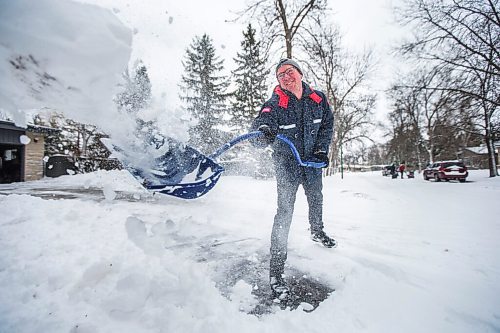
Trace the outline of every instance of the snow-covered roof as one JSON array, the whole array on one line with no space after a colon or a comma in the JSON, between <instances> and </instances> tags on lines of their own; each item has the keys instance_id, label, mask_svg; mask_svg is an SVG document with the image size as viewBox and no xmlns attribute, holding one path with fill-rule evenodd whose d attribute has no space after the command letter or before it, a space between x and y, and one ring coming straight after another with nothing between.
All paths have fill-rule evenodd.
<instances>
[{"instance_id":1,"label":"snow-covered roof","mask_svg":"<svg viewBox=\"0 0 500 333\"><path fill-rule=\"evenodd\" d=\"M486 154L488 153L487 146L483 144L482 145L474 147L467 147L463 148L465 149L476 154ZM495 149L499 149L500 147L500 141L495 141L494 144Z\"/></svg>"},{"instance_id":2,"label":"snow-covered roof","mask_svg":"<svg viewBox=\"0 0 500 333\"><path fill-rule=\"evenodd\" d=\"M60 131L61 130L45 126L41 126L30 124L28 124L26 128L17 126L12 122L6 121L0 121L0 129L5 129L22 131L26 131L38 133L49 134Z\"/></svg>"}]
</instances>

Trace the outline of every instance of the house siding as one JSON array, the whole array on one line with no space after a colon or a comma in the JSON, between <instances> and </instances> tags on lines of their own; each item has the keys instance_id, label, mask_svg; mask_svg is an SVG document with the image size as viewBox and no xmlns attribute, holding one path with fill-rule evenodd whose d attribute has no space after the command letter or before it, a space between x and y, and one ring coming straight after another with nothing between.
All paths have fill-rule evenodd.
<instances>
[{"instance_id":1,"label":"house siding","mask_svg":"<svg viewBox=\"0 0 500 333\"><path fill-rule=\"evenodd\" d=\"M479 147L469 147L465 148L462 152L462 158L467 165L474 168L483 169L489 169L489 159L486 147L481 146ZM495 145L495 159L498 168L499 166L499 156L500 146Z\"/></svg>"},{"instance_id":2,"label":"house siding","mask_svg":"<svg viewBox=\"0 0 500 333\"><path fill-rule=\"evenodd\" d=\"M25 134L31 139L30 143L25 146L25 161L24 172L25 170L24 179L26 181L37 180L43 178L44 174L44 149L45 143L44 136L40 134L28 132Z\"/></svg>"}]
</instances>

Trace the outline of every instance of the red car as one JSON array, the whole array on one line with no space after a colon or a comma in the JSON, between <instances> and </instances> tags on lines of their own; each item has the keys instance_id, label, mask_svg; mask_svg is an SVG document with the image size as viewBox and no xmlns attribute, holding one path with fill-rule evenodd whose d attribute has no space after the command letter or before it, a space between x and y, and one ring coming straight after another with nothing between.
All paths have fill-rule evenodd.
<instances>
[{"instance_id":1,"label":"red car","mask_svg":"<svg viewBox=\"0 0 500 333\"><path fill-rule=\"evenodd\" d=\"M465 182L468 175L467 167L461 162L457 161L439 161L427 166L423 171L423 176L424 180L428 180L433 179L437 182L440 182L442 180L457 180L461 182Z\"/></svg>"}]
</instances>

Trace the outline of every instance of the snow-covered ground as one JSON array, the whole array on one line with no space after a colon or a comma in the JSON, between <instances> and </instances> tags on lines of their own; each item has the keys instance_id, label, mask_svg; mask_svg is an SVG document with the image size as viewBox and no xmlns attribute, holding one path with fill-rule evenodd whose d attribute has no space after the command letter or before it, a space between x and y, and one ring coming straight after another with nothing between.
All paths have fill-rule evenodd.
<instances>
[{"instance_id":1,"label":"snow-covered ground","mask_svg":"<svg viewBox=\"0 0 500 333\"><path fill-rule=\"evenodd\" d=\"M287 272L299 271L336 290L312 312L274 308L273 312L258 316L247 313L258 301L244 275L235 279L235 268L243 262L252 269L267 269L268 251L276 194L274 181L224 176L213 190L204 197L192 201L146 193L126 171L102 172L0 186L0 203L3 213L0 224L0 332L345 332L500 332L500 258L497 253L500 236L500 178L488 178L488 171L472 171L467 183L437 183L423 181L419 175L414 179L393 179L381 176L380 172L339 175L325 178L325 230L339 239L338 249L326 249L308 239L306 199L300 189L290 236Z\"/></svg>"}]
</instances>

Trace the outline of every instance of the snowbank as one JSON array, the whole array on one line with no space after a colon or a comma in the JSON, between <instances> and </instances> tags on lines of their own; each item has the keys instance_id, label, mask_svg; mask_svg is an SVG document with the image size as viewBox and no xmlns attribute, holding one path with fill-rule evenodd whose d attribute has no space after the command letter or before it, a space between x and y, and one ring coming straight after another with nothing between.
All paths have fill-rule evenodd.
<instances>
[{"instance_id":1,"label":"snowbank","mask_svg":"<svg viewBox=\"0 0 500 333\"><path fill-rule=\"evenodd\" d=\"M300 190L290 233L287 274L294 269L336 290L312 312L281 310L276 306L273 313L257 316L245 313L259 302L251 292L255 287L244 279L263 270L260 278L265 284L272 221L275 210L275 184L273 180L261 181L243 177L223 177L210 194L192 201L161 196L142 199L144 192L124 171L60 177L55 179L24 183L22 187L0 185L0 205L3 211L0 221L0 332L229 332L448 332L498 332L500 327L500 262L497 249L500 235L499 208L496 203L500 190L500 179L487 177L487 170L472 171L467 183L428 183L418 176L414 179L391 179L376 173L346 174L342 181L338 176L325 178L325 229L339 241L339 248L326 250L308 237L306 198ZM61 193L78 193L84 195L76 199L62 198ZM113 199L104 193L110 190L120 194ZM121 191L138 196L124 196Z\"/></svg>"},{"instance_id":2,"label":"snowbank","mask_svg":"<svg viewBox=\"0 0 500 333\"><path fill-rule=\"evenodd\" d=\"M26 125L26 111L31 109L52 108L64 113L68 117L84 123L98 123L106 131L117 117L116 108L112 100L118 89L118 84L121 80L121 75L127 67L131 52L132 32L120 22L111 11L92 5L78 3L66 0L15 0L0 0L0 108L10 115L19 126Z\"/></svg>"}]
</instances>

